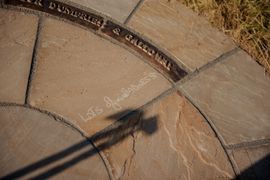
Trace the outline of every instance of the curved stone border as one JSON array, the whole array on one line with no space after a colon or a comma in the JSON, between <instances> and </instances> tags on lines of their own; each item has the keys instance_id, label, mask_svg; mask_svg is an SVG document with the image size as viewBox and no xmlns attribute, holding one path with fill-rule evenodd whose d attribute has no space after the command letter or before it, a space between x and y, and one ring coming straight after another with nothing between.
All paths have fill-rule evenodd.
<instances>
[{"instance_id":1,"label":"curved stone border","mask_svg":"<svg viewBox=\"0 0 270 180\"><path fill-rule=\"evenodd\" d=\"M63 124L63 125L68 127L72 130L77 132L78 133L90 143L95 149L102 160L107 171L109 178L112 180L114 179L112 172L112 167L111 169L110 164L107 159L104 153L98 149L92 141L92 140L87 137L84 133L84 132L74 125L69 121L63 118L63 117L49 111L41 109L25 104L24 105L13 103L0 102L0 106L5 107L19 107L29 109L35 111L37 111L48 116L53 118L56 121Z\"/></svg>"},{"instance_id":2,"label":"curved stone border","mask_svg":"<svg viewBox=\"0 0 270 180\"><path fill-rule=\"evenodd\" d=\"M133 50L137 52L145 58L153 67L157 69L167 77L170 81L174 82L178 81L187 75L187 71L182 68L171 58L151 43L147 41L142 38L121 25L106 19L99 15L85 11L70 5L58 1L52 0L5 0L3 5L13 6L21 8L22 7L40 11L69 20L85 27L92 30L110 37L125 45Z\"/></svg>"}]
</instances>

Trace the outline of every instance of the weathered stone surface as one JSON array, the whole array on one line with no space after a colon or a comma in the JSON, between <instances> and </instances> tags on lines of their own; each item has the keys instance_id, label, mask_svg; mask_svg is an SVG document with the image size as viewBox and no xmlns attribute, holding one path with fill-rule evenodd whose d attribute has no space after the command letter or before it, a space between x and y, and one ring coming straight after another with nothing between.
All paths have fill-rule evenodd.
<instances>
[{"instance_id":1,"label":"weathered stone surface","mask_svg":"<svg viewBox=\"0 0 270 180\"><path fill-rule=\"evenodd\" d=\"M91 8L97 11L107 15L123 23L135 7L139 1L140 0L116 0L112 1L104 0L71 0L71 2L73 2L89 8Z\"/></svg>"},{"instance_id":2,"label":"weathered stone surface","mask_svg":"<svg viewBox=\"0 0 270 180\"><path fill-rule=\"evenodd\" d=\"M45 114L22 107L0 107L0 138L1 142L0 147L0 177L11 175L8 179L23 178L28 179L32 177L37 177L43 173L47 172L49 176L44 176L40 179L54 178L59 179L109 179L107 171L103 162L98 153L93 148L91 144L86 141L79 133L75 131ZM87 151L91 155L78 158ZM57 171L48 171L53 169ZM60 167L59 170L55 168Z\"/></svg>"},{"instance_id":3,"label":"weathered stone surface","mask_svg":"<svg viewBox=\"0 0 270 180\"><path fill-rule=\"evenodd\" d=\"M234 177L234 173L226 155L218 140L208 124L192 105L184 98L177 93L173 93L154 103L143 110L136 112L132 115L120 120L117 125L104 131L102 136L93 138L97 148L104 151L112 168L113 173L116 179L121 177L124 179L213 179L229 179ZM110 132L115 132L110 136Z\"/></svg>"},{"instance_id":4,"label":"weathered stone surface","mask_svg":"<svg viewBox=\"0 0 270 180\"><path fill-rule=\"evenodd\" d=\"M127 25L149 38L161 47L167 50L191 70L194 70L202 66L218 57L222 54L234 48L235 46L233 42L222 33L211 27L208 21L198 16L179 2L176 0L146 0L134 15Z\"/></svg>"},{"instance_id":5,"label":"weathered stone surface","mask_svg":"<svg viewBox=\"0 0 270 180\"><path fill-rule=\"evenodd\" d=\"M9 102L20 103L24 103L25 96L27 83L28 81L29 71L31 64L33 48L36 35L37 28L37 24L38 20L36 16L31 15L27 15L23 13L9 10L0 9L0 88L0 101Z\"/></svg>"},{"instance_id":6,"label":"weathered stone surface","mask_svg":"<svg viewBox=\"0 0 270 180\"><path fill-rule=\"evenodd\" d=\"M270 166L270 145L264 145L259 147L255 147L233 150L232 155L240 171L240 175L239 175L242 179L249 180L265 180L269 179L270 175L270 170L269 172Z\"/></svg>"},{"instance_id":7,"label":"weathered stone surface","mask_svg":"<svg viewBox=\"0 0 270 180\"><path fill-rule=\"evenodd\" d=\"M263 68L250 58L247 54L242 51L239 51L233 55L232 55L225 60L208 69L181 86L181 88L190 99L207 115L224 139L227 145L231 144L235 144L243 142L247 142L270 137L270 80L269 76L264 74Z\"/></svg>"},{"instance_id":8,"label":"weathered stone surface","mask_svg":"<svg viewBox=\"0 0 270 180\"><path fill-rule=\"evenodd\" d=\"M82 129L89 135L91 135L108 126L113 121L106 119L106 117L126 109L134 109L144 104L160 94L171 86L169 82L148 65L126 50L99 37L90 32L63 22L50 19L46 19L42 26L40 38L40 46L37 52L37 65L35 75L34 73L30 97L30 104L34 106L54 112L65 117Z\"/></svg>"}]
</instances>

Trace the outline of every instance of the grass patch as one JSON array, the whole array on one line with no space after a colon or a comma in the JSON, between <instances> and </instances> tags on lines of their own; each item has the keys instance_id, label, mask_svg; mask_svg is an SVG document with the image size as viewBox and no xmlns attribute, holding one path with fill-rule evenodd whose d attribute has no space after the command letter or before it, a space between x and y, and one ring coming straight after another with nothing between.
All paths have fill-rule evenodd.
<instances>
[{"instance_id":1,"label":"grass patch","mask_svg":"<svg viewBox=\"0 0 270 180\"><path fill-rule=\"evenodd\" d=\"M233 38L233 39L240 47L246 51L255 59L264 66L267 72L270 73L270 0L178 0L194 10L196 12L207 17L210 22L215 26Z\"/></svg>"}]
</instances>

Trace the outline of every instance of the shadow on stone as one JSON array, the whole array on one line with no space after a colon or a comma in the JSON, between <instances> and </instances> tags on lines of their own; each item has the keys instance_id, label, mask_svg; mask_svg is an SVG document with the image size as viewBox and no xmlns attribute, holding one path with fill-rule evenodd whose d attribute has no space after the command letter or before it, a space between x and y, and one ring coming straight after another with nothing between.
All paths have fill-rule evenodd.
<instances>
[{"instance_id":1,"label":"shadow on stone","mask_svg":"<svg viewBox=\"0 0 270 180\"><path fill-rule=\"evenodd\" d=\"M60 164L55 165L54 167L47 170L29 179L46 179L51 177L77 164L81 161L91 157L96 154L100 151L108 148L120 142L137 131L141 131L147 135L150 135L154 133L158 130L157 117L151 117L144 120L144 113L141 111L124 110L107 118L114 120L117 120L116 122L85 140L71 146L61 151L27 166L17 170L16 171L2 177L0 179L13 179L20 178L26 175L34 172L51 164L56 162L61 161L74 153L78 152L80 150L86 149L86 151ZM92 141L96 146L89 150L89 145ZM117 119L121 114L129 114L118 120Z\"/></svg>"},{"instance_id":2,"label":"shadow on stone","mask_svg":"<svg viewBox=\"0 0 270 180\"><path fill-rule=\"evenodd\" d=\"M269 180L270 178L270 154L269 154L248 168L246 169L238 175L236 179L243 180Z\"/></svg>"}]
</instances>

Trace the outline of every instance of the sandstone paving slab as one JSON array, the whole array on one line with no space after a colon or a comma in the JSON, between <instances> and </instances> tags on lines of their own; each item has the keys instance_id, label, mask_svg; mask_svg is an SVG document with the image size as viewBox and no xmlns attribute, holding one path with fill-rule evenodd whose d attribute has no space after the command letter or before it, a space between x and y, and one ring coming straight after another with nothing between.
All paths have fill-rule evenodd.
<instances>
[{"instance_id":1,"label":"sandstone paving slab","mask_svg":"<svg viewBox=\"0 0 270 180\"><path fill-rule=\"evenodd\" d=\"M204 71L189 81L180 86L181 90L196 104L201 111L205 113L212 122L218 131L222 136L227 145L236 144L246 142L251 142L256 140L267 139L270 137L270 77L264 74L263 68L253 61L251 57L241 50L240 50L223 61Z\"/></svg>"},{"instance_id":2,"label":"sandstone paving slab","mask_svg":"<svg viewBox=\"0 0 270 180\"><path fill-rule=\"evenodd\" d=\"M116 179L210 179L231 179L235 176L232 167L219 141L208 124L193 106L183 97L175 92L160 99L143 109L134 112L133 114L123 118L116 124L104 130L101 135L93 138L97 148L103 151L108 160L112 169L112 173ZM113 115L111 118L114 119Z\"/></svg>"},{"instance_id":3,"label":"sandstone paving slab","mask_svg":"<svg viewBox=\"0 0 270 180\"><path fill-rule=\"evenodd\" d=\"M113 123L114 121L108 120L107 116L129 109L135 109L156 97L164 91L172 86L166 79L147 64L126 50L90 32L63 22L51 19L44 19L40 33L40 45L37 51L37 62L30 92L30 105L53 112L64 117L83 130L86 134L90 136Z\"/></svg>"},{"instance_id":4,"label":"sandstone paving slab","mask_svg":"<svg viewBox=\"0 0 270 180\"><path fill-rule=\"evenodd\" d=\"M0 9L0 101L18 103L24 103L26 90L31 63L34 44L36 36L37 27L38 19L36 16L24 14L24 13L8 10Z\"/></svg>"},{"instance_id":5,"label":"sandstone paving slab","mask_svg":"<svg viewBox=\"0 0 270 180\"><path fill-rule=\"evenodd\" d=\"M118 21L123 23L125 21L132 11L136 6L139 1L140 0L115 0L111 1L105 0L70 0L70 1L83 6L93 9L106 15Z\"/></svg>"},{"instance_id":6,"label":"sandstone paving slab","mask_svg":"<svg viewBox=\"0 0 270 180\"><path fill-rule=\"evenodd\" d=\"M158 45L166 50L174 56L188 68L192 71L204 65L218 57L224 53L231 50L236 47L231 40L222 33L212 27L207 20L200 17L176 0L145 0L141 6L132 17L128 23L128 26L149 38Z\"/></svg>"},{"instance_id":7,"label":"sandstone paving slab","mask_svg":"<svg viewBox=\"0 0 270 180\"><path fill-rule=\"evenodd\" d=\"M85 141L85 138L79 133L49 116L40 112L22 107L13 107L15 106L5 107L1 106L0 109L0 138L1 142L0 147L0 177L5 177L8 179L27 179L36 177L38 179L45 179L49 178L56 179L109 179L108 173L104 164L98 153L89 142ZM86 156L80 157L86 152L91 153L91 156ZM40 176L44 174L49 176Z\"/></svg>"},{"instance_id":8,"label":"sandstone paving slab","mask_svg":"<svg viewBox=\"0 0 270 180\"><path fill-rule=\"evenodd\" d=\"M239 149L233 150L232 155L232 156L236 163L240 172L239 177L246 180L252 179L252 180L256 179L261 180L265 180L269 179L270 175L270 170L269 172L270 166L270 145L261 145L263 146Z\"/></svg>"}]
</instances>

